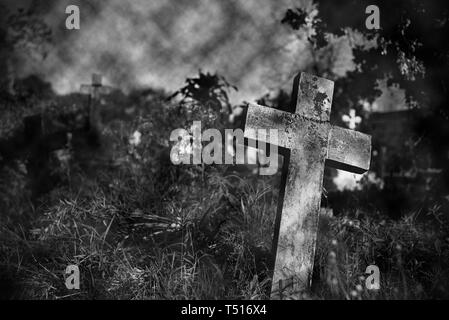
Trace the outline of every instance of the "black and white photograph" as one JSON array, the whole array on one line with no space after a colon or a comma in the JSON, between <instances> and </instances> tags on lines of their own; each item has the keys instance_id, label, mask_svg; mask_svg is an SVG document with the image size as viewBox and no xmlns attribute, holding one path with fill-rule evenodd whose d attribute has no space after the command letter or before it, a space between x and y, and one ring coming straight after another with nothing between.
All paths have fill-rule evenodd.
<instances>
[{"instance_id":1,"label":"black and white photograph","mask_svg":"<svg viewBox=\"0 0 449 320\"><path fill-rule=\"evenodd\" d=\"M382 1L352 0L1 0L0 5L0 300L178 300L170 312L177 317L217 318L234 315L275 317L268 300L448 300L449 292L449 4L445 1L406 0Z\"/></svg>"}]
</instances>

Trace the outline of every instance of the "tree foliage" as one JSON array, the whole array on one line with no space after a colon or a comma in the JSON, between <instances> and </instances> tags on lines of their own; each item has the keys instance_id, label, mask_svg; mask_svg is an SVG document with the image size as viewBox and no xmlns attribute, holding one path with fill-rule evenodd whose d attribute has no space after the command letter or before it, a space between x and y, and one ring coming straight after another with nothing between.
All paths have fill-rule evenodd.
<instances>
[{"instance_id":1,"label":"tree foliage","mask_svg":"<svg viewBox=\"0 0 449 320\"><path fill-rule=\"evenodd\" d=\"M172 99L177 96L181 96L179 107L179 114L184 113L186 121L191 121L195 119L202 119L207 122L214 123L215 127L224 125L226 122L226 116L232 112L231 104L229 100L228 91L231 89L237 90L237 87L229 84L225 78L217 74L212 74L208 72L204 73L200 70L197 77L187 78L185 86L181 88L169 97Z\"/></svg>"},{"instance_id":2,"label":"tree foliage","mask_svg":"<svg viewBox=\"0 0 449 320\"><path fill-rule=\"evenodd\" d=\"M314 50L318 50L329 44L329 35L340 36L363 36L365 41L354 41L352 48L357 68L335 82L333 105L333 122L341 122L341 114L351 108L357 109L359 113L365 112L359 101L366 100L372 103L380 94L377 84L379 80L386 79L389 86L394 84L404 90L407 106L415 110L416 118L413 129L415 142L430 153L433 166L444 169L444 174L448 179L449 131L448 89L449 85L449 47L446 39L449 32L449 5L442 1L420 1L416 0L380 1L352 0L348 1L321 1L314 3L313 10L295 9L287 10L282 21L294 30L299 30L312 26L314 30L313 36L308 38ZM377 5L380 10L380 30L368 30L365 25L366 18L365 9L370 5ZM365 45L370 41L375 43L374 47Z\"/></svg>"},{"instance_id":3,"label":"tree foliage","mask_svg":"<svg viewBox=\"0 0 449 320\"><path fill-rule=\"evenodd\" d=\"M5 14L6 19L0 20L0 71L2 71L0 77L0 88L3 93L5 92L13 93L13 82L16 75L16 69L20 63L20 58L41 60L46 58L48 53L48 45L52 39L52 31L42 17L35 13L35 8L32 6L26 10L20 8L14 13L8 12L7 8L3 6L0 8Z\"/></svg>"}]
</instances>

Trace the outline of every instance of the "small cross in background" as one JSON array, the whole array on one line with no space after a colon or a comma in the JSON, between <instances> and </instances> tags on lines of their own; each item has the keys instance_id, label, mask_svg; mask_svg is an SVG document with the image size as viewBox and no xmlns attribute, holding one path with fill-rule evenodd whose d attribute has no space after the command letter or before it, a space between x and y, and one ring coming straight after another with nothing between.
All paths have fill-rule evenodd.
<instances>
[{"instance_id":1,"label":"small cross in background","mask_svg":"<svg viewBox=\"0 0 449 320\"><path fill-rule=\"evenodd\" d=\"M82 84L80 88L81 93L88 94L94 99L98 99L101 94L107 94L111 92L112 91L112 87L104 86L102 84L102 75L93 73L92 76L91 84Z\"/></svg>"},{"instance_id":2,"label":"small cross in background","mask_svg":"<svg viewBox=\"0 0 449 320\"><path fill-rule=\"evenodd\" d=\"M88 94L89 96L89 101L88 105L89 111L89 123L91 130L100 131L101 123L99 108L94 106L98 101L100 94L108 94L112 91L112 87L102 85L102 75L93 73L92 76L92 80L91 84L82 84L80 88L81 93Z\"/></svg>"},{"instance_id":3,"label":"small cross in background","mask_svg":"<svg viewBox=\"0 0 449 320\"><path fill-rule=\"evenodd\" d=\"M350 115L343 115L342 118L343 122L345 122L348 126L349 129L354 130L355 130L357 126L361 123L362 120L360 116L356 116L356 110L354 109L350 109L349 114Z\"/></svg>"}]
</instances>

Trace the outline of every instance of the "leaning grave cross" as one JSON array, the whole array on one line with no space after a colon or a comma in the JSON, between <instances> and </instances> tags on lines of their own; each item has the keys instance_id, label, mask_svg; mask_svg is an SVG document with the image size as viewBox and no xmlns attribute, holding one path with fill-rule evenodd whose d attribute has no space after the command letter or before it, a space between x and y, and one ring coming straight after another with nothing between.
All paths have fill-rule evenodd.
<instances>
[{"instance_id":1,"label":"leaning grave cross","mask_svg":"<svg viewBox=\"0 0 449 320\"><path fill-rule=\"evenodd\" d=\"M99 98L100 94L107 94L112 91L112 87L104 86L102 84L102 76L98 74L92 74L92 80L91 84L82 84L80 88L81 93L88 94L89 96L89 101L88 105L89 111L89 124L90 128L95 130L100 123L100 119L99 108L95 106L95 105Z\"/></svg>"},{"instance_id":2,"label":"leaning grave cross","mask_svg":"<svg viewBox=\"0 0 449 320\"><path fill-rule=\"evenodd\" d=\"M359 132L330 125L330 115L334 83L329 80L304 73L300 74L299 87L294 84L293 92L298 91L297 96L291 95L296 101L296 110L294 114L258 105L250 104L247 113L245 129L245 138L270 142L269 135L262 130L257 133L257 129L278 129L278 146L290 149L290 159L286 179L281 212L277 214L273 244L275 260L271 294L272 299L279 299L283 297L300 298L302 293L310 287L313 266L325 162L336 168L356 173L366 172L370 167L371 136Z\"/></svg>"}]
</instances>

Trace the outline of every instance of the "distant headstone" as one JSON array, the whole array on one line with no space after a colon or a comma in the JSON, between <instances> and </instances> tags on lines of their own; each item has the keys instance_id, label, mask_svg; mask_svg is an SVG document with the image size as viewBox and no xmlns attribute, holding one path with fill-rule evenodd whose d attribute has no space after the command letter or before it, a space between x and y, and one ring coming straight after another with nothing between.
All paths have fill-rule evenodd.
<instances>
[{"instance_id":1,"label":"distant headstone","mask_svg":"<svg viewBox=\"0 0 449 320\"><path fill-rule=\"evenodd\" d=\"M101 125L100 111L97 105L100 95L104 94L108 94L112 91L113 87L103 86L102 83L102 76L94 73L92 76L91 84L83 84L80 89L81 93L88 94L89 96L89 125L91 130L98 130Z\"/></svg>"}]
</instances>

